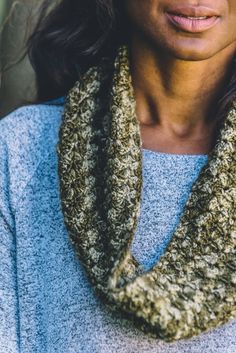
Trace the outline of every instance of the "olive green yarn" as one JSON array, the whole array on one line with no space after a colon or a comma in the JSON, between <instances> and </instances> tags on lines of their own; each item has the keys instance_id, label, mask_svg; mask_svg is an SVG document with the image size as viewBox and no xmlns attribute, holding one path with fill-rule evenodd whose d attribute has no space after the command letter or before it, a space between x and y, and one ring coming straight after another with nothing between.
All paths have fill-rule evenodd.
<instances>
[{"instance_id":1,"label":"olive green yarn","mask_svg":"<svg viewBox=\"0 0 236 353\"><path fill-rule=\"evenodd\" d=\"M233 103L220 129L216 144L192 189L178 226L165 253L154 267L146 273L131 255L130 248L137 225L140 208L142 181L142 159L139 123L135 115L135 101L129 68L128 48L122 45L113 64L104 60L100 65L89 69L70 91L67 99L57 147L59 162L58 167L62 207L65 222L71 240L91 282L98 293L111 308L127 314L146 332L166 341L172 341L191 337L218 326L236 317L236 214L235 210L236 198L236 102Z\"/></svg>"}]
</instances>

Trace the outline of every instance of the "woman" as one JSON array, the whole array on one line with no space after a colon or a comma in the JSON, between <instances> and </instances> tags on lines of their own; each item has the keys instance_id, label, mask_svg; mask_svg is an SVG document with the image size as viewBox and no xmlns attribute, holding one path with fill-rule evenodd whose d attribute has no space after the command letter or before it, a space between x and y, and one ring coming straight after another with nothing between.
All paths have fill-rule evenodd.
<instances>
[{"instance_id":1,"label":"woman","mask_svg":"<svg viewBox=\"0 0 236 353\"><path fill-rule=\"evenodd\" d=\"M236 6L234 0L200 1L174 0L128 0L124 2L68 0L62 2L51 14L40 22L29 43L29 54L37 74L39 99L48 102L20 108L1 121L0 209L1 213L1 305L3 316L1 323L1 350L5 352L205 352L236 352L235 227L235 92ZM47 101L62 96L58 101Z\"/></svg>"}]
</instances>

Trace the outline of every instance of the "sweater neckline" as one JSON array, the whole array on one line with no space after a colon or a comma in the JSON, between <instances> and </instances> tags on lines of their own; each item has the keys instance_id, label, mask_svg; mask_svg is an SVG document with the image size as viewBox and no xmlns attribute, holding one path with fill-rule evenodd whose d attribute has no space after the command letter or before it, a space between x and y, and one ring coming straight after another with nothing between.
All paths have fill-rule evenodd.
<instances>
[{"instance_id":1,"label":"sweater neckline","mask_svg":"<svg viewBox=\"0 0 236 353\"><path fill-rule=\"evenodd\" d=\"M201 158L205 159L208 158L208 154L178 154L162 152L158 151L155 151L141 147L141 150L144 152L142 153L156 155L162 157L179 158L199 158L197 159Z\"/></svg>"}]
</instances>

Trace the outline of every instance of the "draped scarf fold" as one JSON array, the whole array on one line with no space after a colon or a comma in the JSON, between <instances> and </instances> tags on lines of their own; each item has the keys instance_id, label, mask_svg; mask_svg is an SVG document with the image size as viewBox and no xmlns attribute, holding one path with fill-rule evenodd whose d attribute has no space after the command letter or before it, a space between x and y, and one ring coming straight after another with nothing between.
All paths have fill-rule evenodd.
<instances>
[{"instance_id":1,"label":"draped scarf fold","mask_svg":"<svg viewBox=\"0 0 236 353\"><path fill-rule=\"evenodd\" d=\"M146 272L131 254L130 247L137 227L140 209L142 182L142 161L140 127L135 114L135 101L130 72L128 47L121 46L114 61L103 60L100 64L89 69L70 91L67 97L57 148L59 163L58 168L62 209L69 236L92 284L100 298L113 310L118 310L134 322L144 331L166 341L173 341L194 336L225 323L231 319L236 318L236 220L235 204L236 198L236 103L233 102L219 130L216 143L192 188L179 223L165 252L154 267Z\"/></svg>"}]
</instances>

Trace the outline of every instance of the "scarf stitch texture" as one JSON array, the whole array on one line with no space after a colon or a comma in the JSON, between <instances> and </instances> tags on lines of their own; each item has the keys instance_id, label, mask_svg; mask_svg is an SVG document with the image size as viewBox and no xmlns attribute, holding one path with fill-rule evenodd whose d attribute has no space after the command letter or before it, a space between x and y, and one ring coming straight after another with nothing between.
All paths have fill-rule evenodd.
<instances>
[{"instance_id":1,"label":"scarf stitch texture","mask_svg":"<svg viewBox=\"0 0 236 353\"><path fill-rule=\"evenodd\" d=\"M236 317L236 232L235 211L236 189L236 105L234 101L219 131L216 144L193 186L179 223L167 248L157 264L147 273L131 254L130 249L140 213L140 206L142 182L142 162L140 128L135 113L135 101L130 72L128 47L122 45L118 50L116 59L112 62L102 61L100 65L90 68L68 93L57 148L59 163L58 167L62 208L65 223L71 240L91 282L100 298L113 310L118 310L131 320L148 334L169 342L194 336L225 323Z\"/></svg>"}]
</instances>

